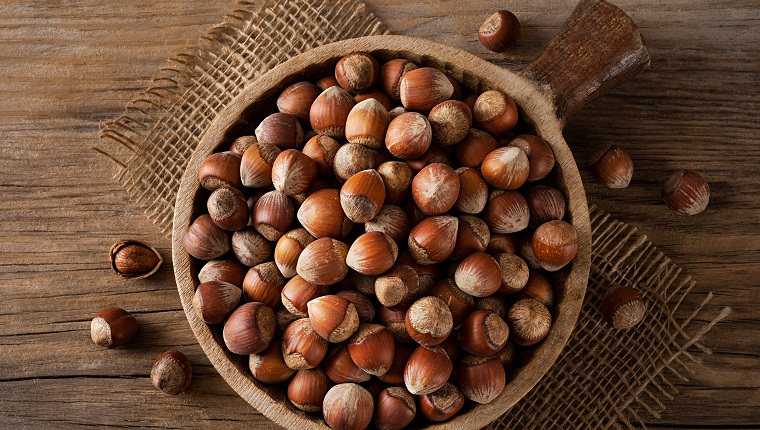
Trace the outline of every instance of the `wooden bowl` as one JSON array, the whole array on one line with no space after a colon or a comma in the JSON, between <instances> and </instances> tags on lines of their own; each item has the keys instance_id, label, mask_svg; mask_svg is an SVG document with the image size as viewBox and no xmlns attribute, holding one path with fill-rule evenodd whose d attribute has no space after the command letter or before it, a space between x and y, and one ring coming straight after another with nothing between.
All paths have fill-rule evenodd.
<instances>
[{"instance_id":1,"label":"wooden bowl","mask_svg":"<svg viewBox=\"0 0 760 430\"><path fill-rule=\"evenodd\" d=\"M399 36L374 36L337 42L311 50L276 67L243 90L218 116L204 135L185 172L176 201L173 235L173 261L177 285L185 313L201 346L222 377L248 402L273 421L286 428L327 428L321 417L307 415L292 407L286 397L286 384L270 386L255 381L248 368L248 358L235 355L224 347L221 324L210 326L198 318L191 305L201 264L186 253L182 245L182 238L192 221L204 211L208 192L199 186L198 173L200 164L209 154L227 147L237 137L252 130L262 118L274 111L276 98L281 90L292 83L303 80L313 81L333 73L335 63L344 55L358 51L371 53L381 62L400 57L407 58L422 66L437 67L458 80L466 91L478 93L488 89L499 89L511 95L519 105L521 116L552 146L557 162L549 181L565 193L568 205L566 219L575 226L580 240L578 255L572 263L553 275L556 301L552 310L554 322L550 332L544 341L534 348L525 350L520 364L509 372L507 386L499 397L487 405L468 404L458 415L445 423L428 425L430 429L470 429L485 426L508 410L532 388L555 362L572 332L581 308L588 279L591 254L591 234L586 197L576 163L562 135L563 122L572 113L616 83L641 71L649 62L641 37L630 19L616 7L599 0L588 0L579 5L560 34L529 68L517 73L503 69L457 48L421 39Z\"/></svg>"}]
</instances>

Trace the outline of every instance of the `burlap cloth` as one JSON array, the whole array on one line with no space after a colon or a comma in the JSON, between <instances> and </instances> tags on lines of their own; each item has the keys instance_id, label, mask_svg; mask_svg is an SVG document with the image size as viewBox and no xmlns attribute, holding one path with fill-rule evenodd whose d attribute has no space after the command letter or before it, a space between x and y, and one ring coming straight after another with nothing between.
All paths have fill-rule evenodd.
<instances>
[{"instance_id":1,"label":"burlap cloth","mask_svg":"<svg viewBox=\"0 0 760 430\"><path fill-rule=\"evenodd\" d=\"M616 220L592 205L590 211L593 239L593 254L588 292L575 330L559 359L534 389L508 412L489 426L494 429L565 429L630 428L643 425L644 420L658 417L678 392L673 381L685 381L693 371L690 366L711 351L700 342L711 327L730 313L730 309L713 309L708 306L712 293L697 307L682 304L696 283L632 227ZM115 178L166 234L170 236L175 196L183 170L206 128L221 109L249 83L274 66L297 54L322 44L343 39L387 33L383 24L368 11L363 3L351 1L289 0L269 3L256 10L252 4L241 1L221 24L211 29L195 47L171 58L146 90L128 105L124 114L103 126L100 143L93 149L112 159L116 167ZM634 330L624 333L611 329L603 322L598 308L604 289L616 284L635 286L642 291L649 308L648 318Z\"/></svg>"}]
</instances>

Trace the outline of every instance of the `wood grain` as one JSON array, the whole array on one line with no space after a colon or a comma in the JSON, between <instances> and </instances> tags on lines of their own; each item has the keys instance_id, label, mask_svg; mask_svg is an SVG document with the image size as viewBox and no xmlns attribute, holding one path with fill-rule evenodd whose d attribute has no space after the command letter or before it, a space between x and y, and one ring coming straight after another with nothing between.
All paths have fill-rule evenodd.
<instances>
[{"instance_id":1,"label":"wood grain","mask_svg":"<svg viewBox=\"0 0 760 430\"><path fill-rule=\"evenodd\" d=\"M5 0L0 7L0 285L0 428L154 427L163 428L266 428L270 423L231 390L206 360L183 315L171 272L170 243L128 200L125 192L111 180L112 167L106 159L88 149L96 142L100 123L122 112L124 105L140 92L168 57L194 41L234 6L234 1L162 0L124 2L85 0L70 2ZM570 120L564 134L575 153L591 201L621 220L637 226L675 262L685 268L699 283L689 302L698 303L712 290L715 305L733 306L734 313L707 336L706 343L715 352L704 359L659 420L649 420L653 428L756 428L760 426L760 348L757 278L760 274L760 172L760 133L756 118L760 105L760 28L757 24L760 5L749 0L659 2L622 0L614 2L631 16L643 32L653 63L644 74L586 107ZM427 38L459 47L509 68L521 67L537 56L575 5L575 1L429 1L369 0L368 7L395 33ZM711 204L704 214L687 219L668 212L659 199L659 185L668 172L683 167L699 170L711 184ZM131 236L154 244L167 260L156 276L140 281L126 281L109 273L107 253L112 243ZM89 341L88 320L102 307L118 305L134 311L142 324L138 338L128 349L100 351ZM583 166L593 144L620 143L632 156L637 170L628 190L610 191L594 183ZM171 398L153 390L147 377L154 357L170 347L183 350L195 366L195 381L187 394ZM496 8L509 8L523 21L523 38L507 57L485 51L474 36L482 20Z\"/></svg>"}]
</instances>

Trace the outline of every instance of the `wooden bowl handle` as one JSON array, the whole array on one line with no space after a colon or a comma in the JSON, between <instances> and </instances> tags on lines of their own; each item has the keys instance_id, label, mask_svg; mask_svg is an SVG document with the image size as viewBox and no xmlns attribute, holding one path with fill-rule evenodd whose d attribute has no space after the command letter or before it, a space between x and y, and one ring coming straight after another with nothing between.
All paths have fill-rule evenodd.
<instances>
[{"instance_id":1,"label":"wooden bowl handle","mask_svg":"<svg viewBox=\"0 0 760 430\"><path fill-rule=\"evenodd\" d=\"M591 101L599 97L615 85L640 73L650 64L650 58L642 36L630 17L617 7L603 0L583 0L576 7L560 32L546 47L538 58L522 71L525 76L540 84L548 87L555 105L558 118L564 124L565 120Z\"/></svg>"}]
</instances>

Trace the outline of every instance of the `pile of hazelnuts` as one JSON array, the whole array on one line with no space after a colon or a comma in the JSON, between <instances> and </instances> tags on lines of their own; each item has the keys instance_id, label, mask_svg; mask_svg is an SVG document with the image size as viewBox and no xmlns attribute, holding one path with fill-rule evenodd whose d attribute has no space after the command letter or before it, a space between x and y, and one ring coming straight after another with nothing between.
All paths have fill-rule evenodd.
<instances>
[{"instance_id":1,"label":"pile of hazelnuts","mask_svg":"<svg viewBox=\"0 0 760 430\"><path fill-rule=\"evenodd\" d=\"M248 357L253 378L267 384L287 384L287 399L302 412L321 413L331 428L362 429L373 423L378 429L401 429L416 419L440 422L453 417L468 401L487 404L504 391L506 369L514 363L517 350L539 343L551 330L554 295L548 272L558 271L572 261L578 251L578 235L565 218L566 202L563 191L538 183L551 172L556 161L550 145L539 136L511 134L518 121L518 107L509 95L496 89L463 97L458 83L436 68L421 67L406 59L392 59L381 66L373 56L357 51L338 60L334 74L316 82L294 82L277 99L277 112L263 118L253 135L238 137L227 150L209 155L199 168L199 184L210 192L206 212L195 219L182 239L186 252L203 263L193 304L198 316L208 324L223 324L223 344L232 353Z\"/></svg>"}]
</instances>

